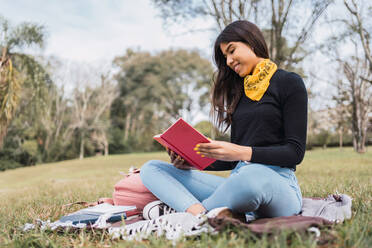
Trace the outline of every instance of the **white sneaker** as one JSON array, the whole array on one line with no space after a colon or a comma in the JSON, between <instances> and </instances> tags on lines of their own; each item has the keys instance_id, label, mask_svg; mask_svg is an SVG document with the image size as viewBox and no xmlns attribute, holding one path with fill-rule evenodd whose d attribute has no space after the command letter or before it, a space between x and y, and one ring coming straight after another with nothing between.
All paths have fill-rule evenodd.
<instances>
[{"instance_id":1,"label":"white sneaker","mask_svg":"<svg viewBox=\"0 0 372 248\"><path fill-rule=\"evenodd\" d=\"M176 213L176 210L175 210L159 200L148 203L144 208L143 211L143 218L149 220L155 219L159 217L160 216L172 213Z\"/></svg>"}]
</instances>

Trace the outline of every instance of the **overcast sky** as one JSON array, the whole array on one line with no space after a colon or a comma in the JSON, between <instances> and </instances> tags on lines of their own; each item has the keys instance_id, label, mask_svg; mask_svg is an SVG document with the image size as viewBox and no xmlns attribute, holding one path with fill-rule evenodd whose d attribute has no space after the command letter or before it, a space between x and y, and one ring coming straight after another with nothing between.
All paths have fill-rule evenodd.
<instances>
[{"instance_id":1,"label":"overcast sky","mask_svg":"<svg viewBox=\"0 0 372 248\"><path fill-rule=\"evenodd\" d=\"M199 20L188 22L187 26L183 25L164 27L163 22L157 11L149 0L0 0L0 14L8 20L12 26L25 21L37 23L42 25L46 28L47 36L45 48L36 52L36 54L46 56L53 55L62 59L67 64L77 66L82 69L85 65L110 66L112 59L116 56L123 55L128 48L145 50L153 52L171 48L178 48L197 49L205 56L210 58L212 51L212 42L217 34L210 32L188 32L192 30L211 27L212 23L205 20ZM65 93L69 94L75 86L66 82L66 75L61 76L61 83L57 74L56 84L64 84ZM194 124L200 120L209 118L205 115L200 113L188 120ZM59 73L67 74L63 68ZM31 53L35 54L35 50L29 49ZM67 70L72 66L66 66Z\"/></svg>"},{"instance_id":2,"label":"overcast sky","mask_svg":"<svg viewBox=\"0 0 372 248\"><path fill-rule=\"evenodd\" d=\"M173 27L167 30L163 27L163 23L156 10L149 0L0 0L0 13L14 25L24 21L36 22L45 26L47 31L47 42L42 55L56 55L61 58L82 62L95 62L99 60L110 60L115 56L123 54L127 48L155 51L171 48L197 48L206 55L211 55L211 41L214 37L212 32L185 33L190 29L185 29L181 26ZM209 22L199 22L192 25L207 27Z\"/></svg>"},{"instance_id":3,"label":"overcast sky","mask_svg":"<svg viewBox=\"0 0 372 248\"><path fill-rule=\"evenodd\" d=\"M105 65L110 66L113 57L123 55L128 48L139 49L153 52L171 48L180 48L197 49L210 60L212 52L212 44L217 34L210 31L200 32L188 32L193 30L205 29L214 25L213 20L202 20L198 19L183 25L164 27L163 22L150 0L0 0L0 14L10 21L14 25L27 21L34 22L45 26L47 33L46 45L43 51L37 51L42 55L54 55L62 59L70 64L75 62L79 65ZM324 74L323 69L325 65L329 65L329 58L322 55L320 51L316 51L306 58L302 65L308 75L310 71L317 72L318 76ZM322 41L322 37L327 37L331 31L328 26L321 21L311 36L316 38L311 40L307 44L311 46ZM330 84L326 81L322 82L318 80L314 91L326 92ZM329 9L335 11L342 6L338 4ZM304 83L309 84L311 79L307 78ZM327 69L325 78L330 77Z\"/></svg>"}]
</instances>

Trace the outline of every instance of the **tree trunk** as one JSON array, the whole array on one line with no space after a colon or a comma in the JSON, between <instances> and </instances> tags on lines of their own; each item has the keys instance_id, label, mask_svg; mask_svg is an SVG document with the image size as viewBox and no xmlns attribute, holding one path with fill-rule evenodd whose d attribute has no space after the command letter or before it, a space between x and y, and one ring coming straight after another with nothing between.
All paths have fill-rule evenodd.
<instances>
[{"instance_id":1,"label":"tree trunk","mask_svg":"<svg viewBox=\"0 0 372 248\"><path fill-rule=\"evenodd\" d=\"M104 152L104 156L108 156L109 154L109 147L107 143L106 142Z\"/></svg>"},{"instance_id":2,"label":"tree trunk","mask_svg":"<svg viewBox=\"0 0 372 248\"><path fill-rule=\"evenodd\" d=\"M342 126L339 130L339 148L342 149L343 147L343 128Z\"/></svg>"},{"instance_id":3,"label":"tree trunk","mask_svg":"<svg viewBox=\"0 0 372 248\"><path fill-rule=\"evenodd\" d=\"M126 141L128 139L130 126L131 120L131 113L128 113L126 117L125 125L124 136L124 141Z\"/></svg>"},{"instance_id":4,"label":"tree trunk","mask_svg":"<svg viewBox=\"0 0 372 248\"><path fill-rule=\"evenodd\" d=\"M80 154L79 158L80 160L84 158L84 140L85 142L84 137L81 138L80 149Z\"/></svg>"},{"instance_id":5,"label":"tree trunk","mask_svg":"<svg viewBox=\"0 0 372 248\"><path fill-rule=\"evenodd\" d=\"M109 152L109 146L107 138L105 133L103 133L103 138L104 152L104 156L108 156Z\"/></svg>"},{"instance_id":6,"label":"tree trunk","mask_svg":"<svg viewBox=\"0 0 372 248\"><path fill-rule=\"evenodd\" d=\"M2 78L4 71L3 71L6 65L7 49L6 47L3 47L2 52L1 50L2 54L0 60L0 85L4 83L5 85L6 81L5 76L7 74L4 74L4 78ZM3 148L3 144L5 137L7 133L7 122L5 121L1 121L1 117L2 113L0 113L0 152ZM1 104L2 104L2 100L0 103Z\"/></svg>"},{"instance_id":7,"label":"tree trunk","mask_svg":"<svg viewBox=\"0 0 372 248\"><path fill-rule=\"evenodd\" d=\"M363 120L357 119L352 121L353 123L352 134L353 132L353 142L354 150L359 153L365 153L366 151L365 146L366 134L366 130L363 130L363 126L361 126ZM359 115L358 117L360 117Z\"/></svg>"},{"instance_id":8,"label":"tree trunk","mask_svg":"<svg viewBox=\"0 0 372 248\"><path fill-rule=\"evenodd\" d=\"M0 152L3 148L3 145L5 137L7 133L7 128L5 125L1 127L0 125Z\"/></svg>"}]
</instances>

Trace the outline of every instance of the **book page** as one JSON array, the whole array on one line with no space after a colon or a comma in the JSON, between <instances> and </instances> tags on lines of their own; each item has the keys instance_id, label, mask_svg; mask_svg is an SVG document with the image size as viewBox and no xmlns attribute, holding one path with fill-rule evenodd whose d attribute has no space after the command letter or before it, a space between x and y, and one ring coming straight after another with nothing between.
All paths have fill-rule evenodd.
<instances>
[{"instance_id":1,"label":"book page","mask_svg":"<svg viewBox=\"0 0 372 248\"><path fill-rule=\"evenodd\" d=\"M115 214L122 213L128 211L135 210L136 208L136 206L116 206L106 203L102 203L104 204L99 204L93 207L86 208L78 211L79 213L94 214L103 214L110 213Z\"/></svg>"}]
</instances>

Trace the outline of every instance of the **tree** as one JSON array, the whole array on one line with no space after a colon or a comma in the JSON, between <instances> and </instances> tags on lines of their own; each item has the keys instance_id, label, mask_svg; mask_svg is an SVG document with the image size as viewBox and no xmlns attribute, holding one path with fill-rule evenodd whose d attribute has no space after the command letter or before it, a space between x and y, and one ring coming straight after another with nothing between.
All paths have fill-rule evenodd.
<instances>
[{"instance_id":1,"label":"tree","mask_svg":"<svg viewBox=\"0 0 372 248\"><path fill-rule=\"evenodd\" d=\"M135 52L131 50L127 50L126 54L115 59L114 63L119 70L115 77L119 85L120 91L120 95L115 101L111 109L111 119L113 128L122 133L121 139L125 143L113 145L122 149L134 149L149 150L153 147L152 136L168 127L170 123L177 119L182 114L190 113L190 121L196 110L200 110L197 104L205 105L208 100L209 92L213 70L209 61L201 57L198 52L194 51L180 50L170 50L161 52L153 55L147 52ZM130 147L125 148L125 144L131 143Z\"/></svg>"},{"instance_id":2,"label":"tree","mask_svg":"<svg viewBox=\"0 0 372 248\"><path fill-rule=\"evenodd\" d=\"M63 156L58 152L65 151L64 147L65 148L71 141L66 137L68 130L67 128L69 120L68 101L65 97L63 87L60 88L55 85L49 89L48 94L45 98L46 99L45 104L46 106L44 114L40 117L41 128L37 131L39 131L38 137L38 143L41 148L43 162L50 161L54 161L59 160L60 156Z\"/></svg>"},{"instance_id":3,"label":"tree","mask_svg":"<svg viewBox=\"0 0 372 248\"><path fill-rule=\"evenodd\" d=\"M360 57L353 57L348 61L340 61L343 67L343 71L345 75L348 82L349 89L348 90L351 100L351 107L353 143L354 148L356 152L363 153L366 151L365 146L367 134L368 122L368 115L372 110L372 85L367 82L366 78L371 79L371 72L365 60L360 59Z\"/></svg>"},{"instance_id":4,"label":"tree","mask_svg":"<svg viewBox=\"0 0 372 248\"><path fill-rule=\"evenodd\" d=\"M355 0L350 1L344 0L344 4L346 8L350 15L349 20L342 20L358 37L361 44L364 52L364 56L367 61L369 65L369 70L372 71L372 57L370 44L371 34L371 25L366 25L364 17L362 15L362 9L358 5ZM369 19L372 14L372 5L364 7L369 11L368 15ZM372 84L372 80L367 80L368 82Z\"/></svg>"},{"instance_id":5,"label":"tree","mask_svg":"<svg viewBox=\"0 0 372 248\"><path fill-rule=\"evenodd\" d=\"M118 95L117 87L104 75L101 75L101 81L99 86L95 87L87 86L88 85L94 85L92 78L87 75L81 75L83 76L78 78L76 89L74 89L72 102L73 106L72 111L72 122L69 126L70 134L77 134L79 138L80 148L79 159L84 158L85 148L88 142L102 144L105 155L108 155L108 144L106 132L109 127L109 117L107 116L112 103ZM84 86L83 90L79 90Z\"/></svg>"},{"instance_id":6,"label":"tree","mask_svg":"<svg viewBox=\"0 0 372 248\"><path fill-rule=\"evenodd\" d=\"M277 63L279 67L285 68L289 68L303 59L305 55L305 51L301 47L308 38L315 24L333 0L298 1L288 0L219 0L186 1L176 0L153 0L153 2L160 11L166 22L185 20L200 17L212 18L215 22L218 30L222 30L228 24L236 20L250 20L257 24L264 32L265 38L268 43L271 59ZM302 9L302 11L297 10Z\"/></svg>"},{"instance_id":7,"label":"tree","mask_svg":"<svg viewBox=\"0 0 372 248\"><path fill-rule=\"evenodd\" d=\"M348 130L350 125L349 124L351 120L351 114L350 116L351 111L350 106L350 97L348 93L348 86L347 84L344 80L341 79L337 80L335 86L336 90L334 95L332 96L332 100L336 103L335 110L336 111L330 112L330 117L334 120L336 120L337 125L337 129L339 136L339 144L340 150L343 146L343 141L344 133Z\"/></svg>"},{"instance_id":8,"label":"tree","mask_svg":"<svg viewBox=\"0 0 372 248\"><path fill-rule=\"evenodd\" d=\"M10 26L7 20L0 16L0 48L1 52L0 67L0 149L2 149L4 137L6 137L7 129L18 105L22 87L23 84L31 73L28 66L30 64L36 65L38 63L32 57L15 51L17 50L21 50L26 47L35 46L42 47L44 42L44 27L30 23L22 23L17 26L13 27ZM34 85L36 89L38 87Z\"/></svg>"},{"instance_id":9,"label":"tree","mask_svg":"<svg viewBox=\"0 0 372 248\"><path fill-rule=\"evenodd\" d=\"M335 25L336 23L338 34L330 38L330 47L333 51L329 53L339 65L344 76L343 85L345 85L344 89L349 99L349 113L351 117L351 125L354 150L360 153L366 152L365 145L367 136L368 122L368 116L372 110L372 101L371 97L372 91L372 74L370 56L370 35L372 31L372 26L364 20L370 16L372 8L370 1L359 1L357 5L355 0L344 1L344 10L346 14L344 18L340 18L340 12L335 13L335 17L331 20ZM338 98L342 98L345 96L339 95Z\"/></svg>"}]
</instances>

